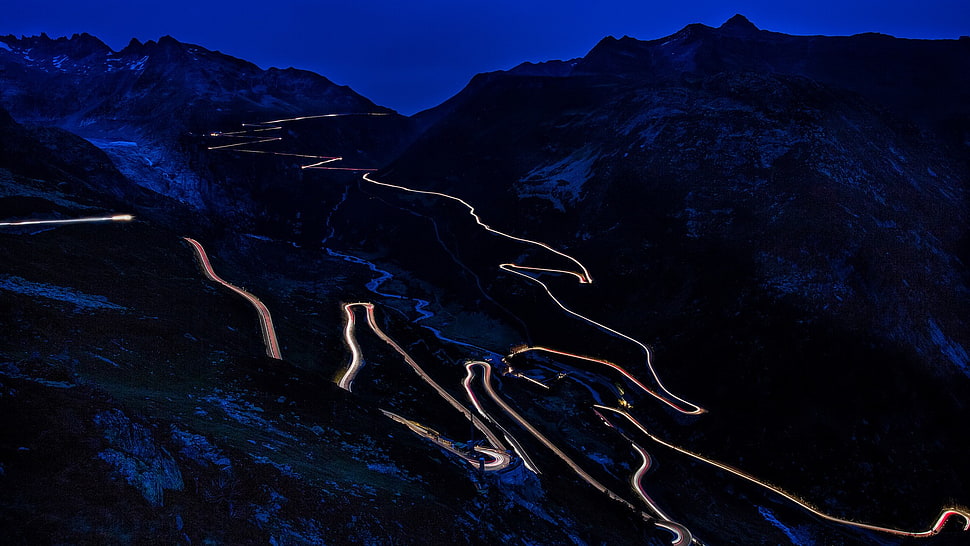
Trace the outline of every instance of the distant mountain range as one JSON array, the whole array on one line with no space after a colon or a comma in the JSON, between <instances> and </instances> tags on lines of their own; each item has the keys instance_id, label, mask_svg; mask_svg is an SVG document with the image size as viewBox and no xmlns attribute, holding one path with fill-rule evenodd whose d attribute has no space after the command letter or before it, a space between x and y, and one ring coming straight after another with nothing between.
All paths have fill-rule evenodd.
<instances>
[{"instance_id":1,"label":"distant mountain range","mask_svg":"<svg viewBox=\"0 0 970 546\"><path fill-rule=\"evenodd\" d=\"M790 491L827 514L884 527L925 530L944 506L970 504L970 445L965 440L970 372L970 40L906 40L872 33L846 37L792 36L759 29L740 14L716 28L695 24L660 40L606 37L582 58L533 64L475 76L464 90L435 108L406 118L310 71L268 69L168 37L113 50L93 36L0 38L0 220L133 212L133 225L0 230L0 395L0 522L21 542L142 541L244 543L668 543L670 535L629 487L640 461L631 441L650 451L655 465L642 480L669 515L705 544L894 544L906 539L823 520L777 496L628 430L618 435L590 405L622 403L660 437ZM467 359L491 359L501 394L585 469L650 515L645 519L589 487L525 429L505 423L544 470L535 475L518 460L510 471L485 474L377 410L392 411L460 443L475 435L464 416L441 403L378 337L361 341L366 363L352 395L333 385L349 358L344 302L375 302L378 323L459 398ZM665 386L710 410L699 417L679 415L600 369L570 358L507 355L511 346L540 346L617 362L650 383L641 352L617 331L650 345ZM216 270L262 299L276 320L284 360L265 358L251 308L204 280L182 235L205 242ZM541 241L590 267L592 285L552 272L573 264L521 239ZM501 264L525 263L559 300ZM331 156L337 166L373 169L370 183L359 172L304 168ZM927 545L966 540L955 522ZM499 237L472 220L463 204L432 193L463 199L489 228L521 238Z\"/></svg>"}]
</instances>

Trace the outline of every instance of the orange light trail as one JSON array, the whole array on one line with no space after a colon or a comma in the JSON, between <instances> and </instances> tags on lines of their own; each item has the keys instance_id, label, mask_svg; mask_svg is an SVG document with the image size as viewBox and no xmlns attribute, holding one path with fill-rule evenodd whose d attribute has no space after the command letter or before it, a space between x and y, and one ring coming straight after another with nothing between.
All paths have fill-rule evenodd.
<instances>
[{"instance_id":1,"label":"orange light trail","mask_svg":"<svg viewBox=\"0 0 970 546\"><path fill-rule=\"evenodd\" d=\"M934 525L927 531L914 532L862 523L840 518L823 513L792 494L766 483L743 471L721 462L707 458L665 441L650 433L644 426L626 411L597 404L593 407L616 413L624 417L647 437L656 442L666 447L689 457L720 469L779 495L816 516L828 521L871 531L916 538L929 537L939 533L950 518L956 516L964 519L965 523L962 531L970 531L970 513L953 507L944 508Z\"/></svg>"},{"instance_id":2,"label":"orange light trail","mask_svg":"<svg viewBox=\"0 0 970 546\"><path fill-rule=\"evenodd\" d=\"M529 280L541 286L546 293L558 307L567 313L600 329L637 345L646 354L646 365L659 389L666 396L660 396L634 379L642 388L681 413L695 415L706 413L706 409L687 401L675 395L665 387L657 374L652 361L652 351L643 343L625 334L591 319L568 308L555 296L546 284L536 278L516 270L514 264L501 264L499 268ZM613 366L632 379L622 368L606 361L598 361ZM588 357L584 357L567 353L559 353L569 356L592 360ZM669 399L675 400L685 407L682 407Z\"/></svg>"},{"instance_id":3,"label":"orange light trail","mask_svg":"<svg viewBox=\"0 0 970 546\"><path fill-rule=\"evenodd\" d=\"M513 356L534 351L546 352L567 357L596 363L604 365L618 371L626 378L642 390L668 405L678 411L688 414L694 414L703 413L707 410L686 410L648 387L641 382L634 376L621 367L614 363L606 360L576 354L541 346L534 346L515 349L508 356Z\"/></svg>"},{"instance_id":4,"label":"orange light trail","mask_svg":"<svg viewBox=\"0 0 970 546\"><path fill-rule=\"evenodd\" d=\"M260 300L245 290L225 281L214 272L204 249L200 243L192 238L184 237L183 239L191 244L195 250L205 275L211 280L220 284L248 300L256 309L260 317L260 322L263 340L266 347L266 354L270 357L278 360L282 359L275 331L269 310Z\"/></svg>"},{"instance_id":5,"label":"orange light trail","mask_svg":"<svg viewBox=\"0 0 970 546\"><path fill-rule=\"evenodd\" d=\"M49 225L87 223L117 221L130 221L134 219L134 216L129 214L118 214L118 215L95 217L90 217L71 219L45 220L28 220L5 222L0 222L0 226L15 226L38 225Z\"/></svg>"}]
</instances>

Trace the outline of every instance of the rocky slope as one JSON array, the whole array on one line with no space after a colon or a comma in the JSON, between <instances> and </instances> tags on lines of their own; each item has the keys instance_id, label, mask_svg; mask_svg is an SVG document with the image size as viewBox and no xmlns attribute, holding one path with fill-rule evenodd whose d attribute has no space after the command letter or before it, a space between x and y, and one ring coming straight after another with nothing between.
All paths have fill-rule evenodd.
<instances>
[{"instance_id":1,"label":"rocky slope","mask_svg":"<svg viewBox=\"0 0 970 546\"><path fill-rule=\"evenodd\" d=\"M235 216L233 222L247 222L258 216L276 214L292 217L296 212L266 210L267 189L282 189L290 183L273 174L257 173L245 168L213 175L211 154L199 154L201 136L213 131L238 130L241 123L256 123L291 117L342 112L381 112L379 131L365 120L358 127L348 122L302 126L297 138L316 148L323 148L369 164L382 164L403 144L409 131L408 120L317 74L290 68L264 70L248 62L168 37L142 43L136 40L117 53L91 35L83 34L65 38L0 36L0 104L22 123L59 127L87 138L110 155L120 170L142 186L220 217Z\"/></svg>"},{"instance_id":2,"label":"rocky slope","mask_svg":"<svg viewBox=\"0 0 970 546\"><path fill-rule=\"evenodd\" d=\"M649 383L641 352L627 341L561 311L539 287L498 264L564 269L575 265L540 248L488 233L457 202L370 184L355 173L304 170L299 158L208 149L241 123L324 113L383 110L316 75L269 70L166 38L113 52L92 37L0 39L2 102L14 117L0 116L0 205L5 219L62 218L134 211L134 224L0 227L0 321L6 334L0 348L0 517L16 542L419 543L663 544L672 536L648 517L629 481L642 461L631 440L649 451L653 465L643 480L655 502L705 544L898 544L905 540L822 520L771 493L621 426L610 429L590 407L595 402L625 407L662 439L741 468L840 518L924 531L944 506L970 503L963 424L968 416L967 253L968 132L965 41L900 41L886 36L794 37L763 31L738 16L717 29L694 24L660 41L607 38L583 58L479 75L458 96L412 120L389 116L308 119L282 123L281 141L261 144L260 151L343 156L354 166L386 166L375 179L465 197L490 226L566 250L589 267L595 283L534 271L567 306L652 345L658 372L670 390L710 410L702 416L680 415L607 370L546 353L500 358L514 346L528 343L615 361ZM442 401L378 337L360 335L366 365L351 395L333 386L348 360L341 302L374 301L379 325L461 401L466 359L492 360L499 394L587 472L638 507L632 511L591 488L539 440L495 411L543 472L533 475L518 458L510 470L485 474L377 411L395 411L458 441L471 436L467 420ZM183 234L203 241L218 273L258 295L273 312L284 360L265 358L253 310L237 296L204 279ZM953 523L927 545L965 540Z\"/></svg>"},{"instance_id":3,"label":"rocky slope","mask_svg":"<svg viewBox=\"0 0 970 546\"><path fill-rule=\"evenodd\" d=\"M661 40L605 39L585 57L547 69L530 66L476 77L462 93L426 116L434 119L422 137L377 178L402 185L451 193L471 201L490 225L563 248L589 265L597 284L582 287L551 280L566 303L658 348L668 386L713 410L690 428L656 423L684 443L797 491L814 491L816 502L839 508L874 502L889 507L904 493L918 498L966 496L967 477L956 462L968 454L957 424L967 415L968 349L968 141L966 77L970 53L966 40L910 41L883 36L795 37L759 30L740 17L717 29L695 24ZM541 293L476 261L483 241L452 239L451 253L484 277L485 293L528 321L534 343L605 355L624 355L600 333L579 331L521 301L541 301ZM900 478L899 467L929 473ZM842 492L821 493L826 480Z\"/></svg>"}]
</instances>

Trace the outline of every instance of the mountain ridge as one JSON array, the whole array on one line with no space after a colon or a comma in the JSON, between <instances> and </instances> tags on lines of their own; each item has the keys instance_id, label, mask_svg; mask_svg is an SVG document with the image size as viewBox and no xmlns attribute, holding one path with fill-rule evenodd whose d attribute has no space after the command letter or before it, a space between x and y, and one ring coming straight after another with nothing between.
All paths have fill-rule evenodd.
<instances>
[{"instance_id":1,"label":"mountain ridge","mask_svg":"<svg viewBox=\"0 0 970 546\"><path fill-rule=\"evenodd\" d=\"M860 521L909 534L929 529L944 507L964 510L970 492L964 424L970 416L968 213L970 139L961 89L945 89L963 76L948 68L937 80L921 81L920 60L937 49L964 63L962 46L902 42L878 36L831 38L779 36L736 16L718 28L694 24L660 40L604 39L583 58L476 75L463 91L432 111L407 119L396 115L314 117L374 106L303 74L267 69L168 39L129 43L125 57L111 56L92 39L36 40L32 51L0 47L0 102L14 117L0 116L0 207L15 220L135 213L134 222L6 226L0 233L0 324L7 333L0 346L0 518L16 540L79 542L122 536L137 540L306 543L668 543L672 527L714 544L910 543L890 532L852 526ZM469 425L471 412L487 412L516 445L508 469L493 472L468 456L483 435ZM202 273L197 259L264 303L273 316L283 358L268 358L252 306ZM716 460L803 499L800 506L698 457ZM303 168L338 155L346 166L379 169L368 174ZM656 399L673 392L709 411L689 413ZM335 386L359 354L364 362L353 388ZM924 543L960 541L959 521ZM486 399L477 370L491 370L497 398ZM466 413L439 398L424 377L435 379ZM87 70L90 89L75 89L67 76ZM184 236L205 245L209 258L197 255ZM622 408L649 432L616 417ZM818 519L805 505L846 520ZM893 68L871 85L865 79L886 66ZM495 407L504 398L519 416ZM854 72L870 56L874 67Z\"/></svg>"}]
</instances>

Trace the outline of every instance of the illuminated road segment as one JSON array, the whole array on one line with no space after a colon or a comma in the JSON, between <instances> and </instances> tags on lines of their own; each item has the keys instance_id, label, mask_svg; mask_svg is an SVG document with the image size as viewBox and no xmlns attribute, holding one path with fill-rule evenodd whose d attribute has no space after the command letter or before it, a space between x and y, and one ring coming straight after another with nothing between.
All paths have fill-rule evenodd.
<instances>
[{"instance_id":1,"label":"illuminated road segment","mask_svg":"<svg viewBox=\"0 0 970 546\"><path fill-rule=\"evenodd\" d=\"M343 157L307 155L245 148L244 147L282 140L282 137L264 137L255 133L283 130L282 123L293 122L323 118L329 118L349 116L385 116L390 114L380 113L362 112L364 113L338 113L304 116L274 120L258 123L245 123L241 126L248 128L240 131L224 132L210 132L207 136L214 138L228 138L243 139L243 141L223 145L209 146L207 150L228 150L236 152L272 155L320 160L310 164L301 165L301 169L329 170L336 171L369 172L378 170L373 168L337 167L328 166L331 162L342 161Z\"/></svg>"},{"instance_id":2,"label":"illuminated road segment","mask_svg":"<svg viewBox=\"0 0 970 546\"><path fill-rule=\"evenodd\" d=\"M338 385L349 391L352 385L353 376L357 374L362 363L359 348L355 339L355 319L351 308L358 306L366 308L367 322L372 331L395 350L416 373L455 409L470 419L473 424L489 441L495 447L502 450L506 449L504 443L490 430L488 426L466 408L427 374L415 360L378 326L374 312L374 305L369 303L351 303L344 304L345 316L345 338L352 349L357 349ZM351 373L353 374L347 382L343 381Z\"/></svg>"},{"instance_id":3,"label":"illuminated road segment","mask_svg":"<svg viewBox=\"0 0 970 546\"><path fill-rule=\"evenodd\" d=\"M435 432L415 422L388 411L381 410L384 415L406 426L417 434L430 440L441 447L458 456L476 468L481 468L485 471L497 471L507 468L513 461L507 452L494 449L477 446L473 449L481 458L471 456L465 451L456 447L455 443L442 437Z\"/></svg>"},{"instance_id":4,"label":"illuminated road segment","mask_svg":"<svg viewBox=\"0 0 970 546\"><path fill-rule=\"evenodd\" d=\"M468 375L464 383L469 397L475 404L477 408L481 408L470 385L474 373L473 368L480 368L483 372L482 384L490 398L511 418L563 461L582 479L611 498L631 509L635 509L632 504L613 492L586 472L566 454L505 402L494 390L491 383L491 372L492 368L489 363L481 361L470 361L465 364Z\"/></svg>"},{"instance_id":5,"label":"illuminated road segment","mask_svg":"<svg viewBox=\"0 0 970 546\"><path fill-rule=\"evenodd\" d=\"M570 309L558 299L538 275L551 274L574 276L581 284L592 283L592 277L585 265L575 258L542 242L515 236L497 230L483 222L471 204L457 197L439 192L415 189L376 180L368 173L361 178L367 183L404 192L448 199L464 206L477 224L488 232L510 240L539 247L572 262L578 269L572 270L534 267L511 263L498 264L500 269L539 285L556 305L566 313L604 332L635 344L645 355L647 368L657 388L651 389L622 367L609 361L543 347L527 347L513 351L509 356L532 351L540 351L594 363L614 369L643 391L683 414L696 415L706 413L705 409L675 395L664 386L653 365L653 351L646 344ZM964 519L963 531L970 531L970 513L956 508L944 508L935 524L928 531L912 532L856 522L824 514L796 497L732 467L690 452L653 436L634 418L623 410L596 404L597 408L622 415L651 440L694 459L713 466L774 492L824 520L871 531L918 538L937 535L952 517ZM377 326L374 316L374 305L369 303L344 304L345 323L344 338L351 352L351 360L338 384L348 392L364 361L355 337L353 307L360 306L366 310L368 323L375 333L394 348L423 379L460 412L467 415L495 446L505 450L496 436L426 374L417 363ZM559 457L585 481L631 509L635 509L632 504L621 498L590 476L535 428L504 402L491 386L491 365L481 361L467 361L466 367L467 374L463 383L468 397L479 413L501 430L500 425L488 416L477 399L471 386L477 368L483 371L482 384L491 399L511 418ZM240 152L285 155L317 161L301 167L305 169L361 171L373 171L377 169L334 167L329 164L342 159L338 157L301 155L248 149L243 146L279 140L279 138L249 134L282 129L279 124L299 120L348 115L386 115L377 113L358 114L330 114L275 120L258 124L243 124L253 129L231 133L214 133L210 136L243 137L250 141L209 148ZM684 526L671 520L647 494L641 482L651 463L650 455L631 439L631 445L644 460L631 479L631 486L657 518L654 525L673 534L673 544L677 546L699 543ZM538 474L536 467L514 439L502 430L528 467ZM491 464L508 464L496 452ZM600 414L607 425L614 426Z\"/></svg>"},{"instance_id":6,"label":"illuminated road segment","mask_svg":"<svg viewBox=\"0 0 970 546\"><path fill-rule=\"evenodd\" d=\"M655 442L689 457L720 469L781 496L816 516L831 522L877 532L915 538L932 536L938 534L944 527L949 519L953 517L958 517L964 519L963 531L970 531L970 512L951 507L944 508L936 522L929 530L918 532L913 532L857 522L825 514L792 494L766 483L743 471L720 462L710 459L677 446L661 439L649 432L641 423L628 413L622 410L596 404L594 407L621 415L625 418L647 437Z\"/></svg>"},{"instance_id":7,"label":"illuminated road segment","mask_svg":"<svg viewBox=\"0 0 970 546\"><path fill-rule=\"evenodd\" d=\"M71 219L43 220L28 220L0 222L0 226L17 226L40 225L51 225L74 224L85 223L108 222L125 222L133 220L134 216L127 214L118 214L118 215L95 217L90 217Z\"/></svg>"},{"instance_id":8,"label":"illuminated road segment","mask_svg":"<svg viewBox=\"0 0 970 546\"><path fill-rule=\"evenodd\" d=\"M516 349L509 354L509 357L529 352L544 352L595 363L607 366L621 373L625 378L645 392L653 396L679 411L686 414L696 414L705 412L707 411L696 407L686 410L673 402L669 399L648 388L634 376L621 367L609 361L562 351L540 346L535 346Z\"/></svg>"},{"instance_id":9,"label":"illuminated road segment","mask_svg":"<svg viewBox=\"0 0 970 546\"><path fill-rule=\"evenodd\" d=\"M275 330L269 310L260 300L248 292L223 280L214 272L204 249L198 241L185 236L184 240L190 243L195 250L205 275L211 280L220 284L243 297L255 307L260 317L260 322L264 343L266 347L266 354L270 357L276 359L282 359L278 344Z\"/></svg>"}]
</instances>

